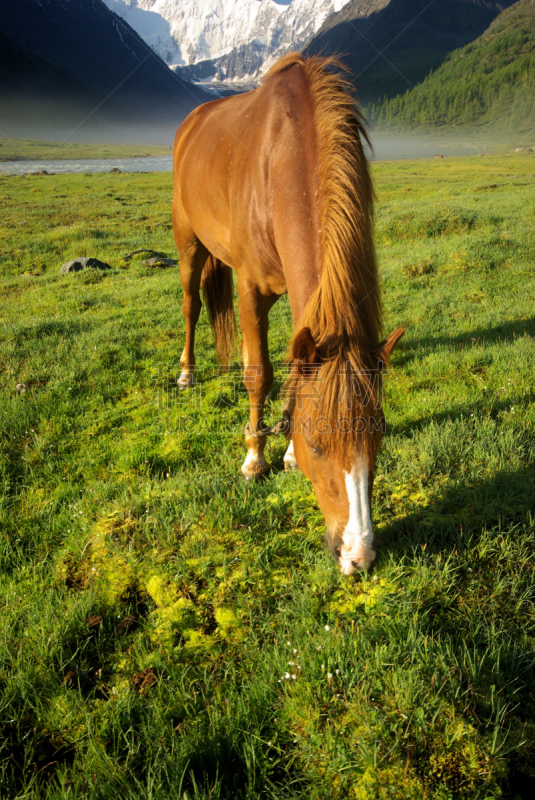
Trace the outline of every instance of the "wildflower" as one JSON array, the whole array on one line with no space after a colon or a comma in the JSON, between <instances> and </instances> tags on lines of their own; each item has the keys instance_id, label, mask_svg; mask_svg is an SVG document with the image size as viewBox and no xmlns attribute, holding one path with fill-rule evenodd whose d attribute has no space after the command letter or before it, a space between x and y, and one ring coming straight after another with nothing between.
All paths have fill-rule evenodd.
<instances>
[{"instance_id":1,"label":"wildflower","mask_svg":"<svg viewBox=\"0 0 535 800\"><path fill-rule=\"evenodd\" d=\"M329 681L331 680L333 676L332 673L329 672L327 675Z\"/></svg>"},{"instance_id":2,"label":"wildflower","mask_svg":"<svg viewBox=\"0 0 535 800\"><path fill-rule=\"evenodd\" d=\"M330 629L329 625L325 625L325 630L327 631L331 630Z\"/></svg>"},{"instance_id":3,"label":"wildflower","mask_svg":"<svg viewBox=\"0 0 535 800\"><path fill-rule=\"evenodd\" d=\"M286 671L285 678L288 679L290 678L290 674L287 672Z\"/></svg>"}]
</instances>

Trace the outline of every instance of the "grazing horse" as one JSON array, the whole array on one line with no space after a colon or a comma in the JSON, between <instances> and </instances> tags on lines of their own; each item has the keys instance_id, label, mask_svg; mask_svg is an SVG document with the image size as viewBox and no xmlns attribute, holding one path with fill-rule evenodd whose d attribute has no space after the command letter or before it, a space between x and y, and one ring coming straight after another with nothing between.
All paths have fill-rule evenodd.
<instances>
[{"instance_id":1,"label":"grazing horse","mask_svg":"<svg viewBox=\"0 0 535 800\"><path fill-rule=\"evenodd\" d=\"M377 449L385 427L381 403L381 370L404 331L400 328L380 343L381 308L372 232L373 190L361 139L367 135L338 62L291 53L277 62L257 89L241 95L215 100L193 110L177 131L174 146L173 230L179 253L186 335L178 384L182 389L194 384L194 332L201 308L199 291L202 286L222 365L232 357L235 330L232 269L236 271L243 345L244 381L250 400L250 420L245 429L246 457L241 473L250 480L270 470L263 453L269 430L263 422L264 405L274 381L268 350L268 312L279 297L288 292L294 327L289 353L286 417L290 444L284 460L286 468L300 468L311 481L327 524L327 541L344 574L369 567L375 556L370 504Z\"/></svg>"}]
</instances>

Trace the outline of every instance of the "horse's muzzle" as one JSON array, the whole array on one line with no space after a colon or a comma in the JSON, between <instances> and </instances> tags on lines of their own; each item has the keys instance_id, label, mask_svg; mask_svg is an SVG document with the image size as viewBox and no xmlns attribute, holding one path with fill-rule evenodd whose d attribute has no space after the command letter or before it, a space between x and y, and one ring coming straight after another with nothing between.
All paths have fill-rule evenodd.
<instances>
[{"instance_id":1,"label":"horse's muzzle","mask_svg":"<svg viewBox=\"0 0 535 800\"><path fill-rule=\"evenodd\" d=\"M360 548L352 552L346 551L343 545L341 538L331 534L328 530L325 537L325 543L335 559L338 563L343 574L349 575L366 570L370 569L376 556L376 551L371 548Z\"/></svg>"}]
</instances>

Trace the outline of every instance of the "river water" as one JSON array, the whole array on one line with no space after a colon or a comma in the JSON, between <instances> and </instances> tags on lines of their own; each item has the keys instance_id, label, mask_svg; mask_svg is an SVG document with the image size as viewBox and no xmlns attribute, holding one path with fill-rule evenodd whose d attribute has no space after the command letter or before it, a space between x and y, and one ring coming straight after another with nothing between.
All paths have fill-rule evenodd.
<instances>
[{"instance_id":1,"label":"river water","mask_svg":"<svg viewBox=\"0 0 535 800\"><path fill-rule=\"evenodd\" d=\"M172 155L166 156L107 159L47 160L37 161L22 161L0 162L0 174L15 175L39 172L45 170L49 173L61 173L110 172L114 167L124 172L172 172Z\"/></svg>"},{"instance_id":2,"label":"river water","mask_svg":"<svg viewBox=\"0 0 535 800\"><path fill-rule=\"evenodd\" d=\"M172 172L172 155L167 156L106 159L95 159L22 161L0 162L0 174L11 175L20 175L44 171L51 173L110 172L114 167L124 172ZM482 155L496 148L489 148L482 142L475 141L463 136L453 140L434 138L403 137L380 134L371 135L374 148L372 160L409 159L433 158L439 154L445 158L454 156L473 155Z\"/></svg>"}]
</instances>

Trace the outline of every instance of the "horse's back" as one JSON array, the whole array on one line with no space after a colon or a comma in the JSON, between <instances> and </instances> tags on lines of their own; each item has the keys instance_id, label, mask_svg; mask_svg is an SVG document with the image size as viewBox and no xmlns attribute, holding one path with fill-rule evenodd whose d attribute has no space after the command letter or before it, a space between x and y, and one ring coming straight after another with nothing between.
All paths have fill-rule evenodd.
<instances>
[{"instance_id":1,"label":"horse's back","mask_svg":"<svg viewBox=\"0 0 535 800\"><path fill-rule=\"evenodd\" d=\"M194 110L176 132L174 154L175 192L194 229L209 251L228 264L237 268L246 262L254 280L268 291L279 294L286 291L288 269L301 280L318 280L320 271L318 242L319 218L319 185L313 104L303 63L296 63L270 77L259 87L251 92L210 102Z\"/></svg>"}]
</instances>

